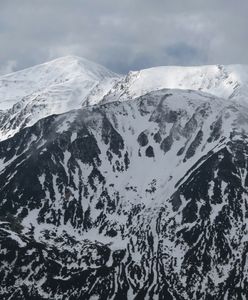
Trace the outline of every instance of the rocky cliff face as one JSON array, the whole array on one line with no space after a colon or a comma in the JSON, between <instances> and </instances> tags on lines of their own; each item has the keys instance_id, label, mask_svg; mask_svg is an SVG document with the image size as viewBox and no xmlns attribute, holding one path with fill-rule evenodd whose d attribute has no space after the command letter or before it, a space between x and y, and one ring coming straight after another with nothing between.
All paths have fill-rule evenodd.
<instances>
[{"instance_id":1,"label":"rocky cliff face","mask_svg":"<svg viewBox=\"0 0 248 300\"><path fill-rule=\"evenodd\" d=\"M3 299L87 299L243 299L248 298L247 225L248 212L247 199L248 109L229 100L225 100L199 92L174 90L161 90L146 94L131 101L107 103L44 118L31 127L22 130L11 138L0 143L0 239L1 243L0 294Z\"/></svg>"}]
</instances>

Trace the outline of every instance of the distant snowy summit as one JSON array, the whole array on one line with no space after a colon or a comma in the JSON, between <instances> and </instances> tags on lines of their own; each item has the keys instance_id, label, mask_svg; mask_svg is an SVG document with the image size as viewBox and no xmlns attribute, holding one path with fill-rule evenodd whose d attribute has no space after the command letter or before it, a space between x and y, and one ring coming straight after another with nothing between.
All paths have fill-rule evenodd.
<instances>
[{"instance_id":1,"label":"distant snowy summit","mask_svg":"<svg viewBox=\"0 0 248 300\"><path fill-rule=\"evenodd\" d=\"M66 56L61 58L0 77L0 141L12 136L22 128L32 125L41 119L50 115L64 113L73 109L77 109L84 106L115 101L123 101L130 100L150 92L166 88L171 89L196 90L204 92L220 97L228 99L234 99L244 103L248 97L248 66L244 65L237 65L223 66L217 65L193 67L181 67L177 66L157 67L131 72L125 76L122 76L113 72L98 64L76 56Z\"/></svg>"},{"instance_id":2,"label":"distant snowy summit","mask_svg":"<svg viewBox=\"0 0 248 300\"><path fill-rule=\"evenodd\" d=\"M229 99L239 98L239 100L246 100L248 97L248 65L230 65L226 66L218 65L208 65L204 66L189 67L173 66L157 67L131 72L125 77L120 80L113 88L109 94L104 99L105 102L110 102L117 98L121 101L123 101L138 97L155 90L159 90L164 88L173 89L197 90L211 94L218 97Z\"/></svg>"},{"instance_id":3,"label":"distant snowy summit","mask_svg":"<svg viewBox=\"0 0 248 300\"><path fill-rule=\"evenodd\" d=\"M118 78L118 75L108 70L102 66L79 57L73 56L66 56L16 72L6 75L0 77L0 100L1 110L9 109L22 98L32 94L34 99L35 96L41 96L42 93L45 93L60 94L67 91L74 91L74 94L81 94L81 99L98 83L107 79ZM70 105L74 106L73 101L71 101ZM78 99L69 99L72 100L79 101Z\"/></svg>"},{"instance_id":4,"label":"distant snowy summit","mask_svg":"<svg viewBox=\"0 0 248 300\"><path fill-rule=\"evenodd\" d=\"M77 109L83 106L96 103L106 95L119 78L120 76L95 63L89 61L85 59L73 56L67 56L20 71L0 77L0 141L12 136L22 128L32 125L39 120L50 115L63 113L73 109Z\"/></svg>"}]
</instances>

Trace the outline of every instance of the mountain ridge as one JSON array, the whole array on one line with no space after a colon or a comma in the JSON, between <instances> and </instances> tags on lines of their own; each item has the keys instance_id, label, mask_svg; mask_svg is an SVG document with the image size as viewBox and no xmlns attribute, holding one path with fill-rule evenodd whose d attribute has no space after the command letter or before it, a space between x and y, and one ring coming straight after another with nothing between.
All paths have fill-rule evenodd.
<instances>
[{"instance_id":1,"label":"mountain ridge","mask_svg":"<svg viewBox=\"0 0 248 300\"><path fill-rule=\"evenodd\" d=\"M49 115L63 113L72 109L76 109L82 106L94 105L101 102L124 101L138 97L152 91L167 88L197 90L211 94L218 97L235 99L240 102L245 103L248 96L248 65L210 65L189 67L177 66L163 66L134 71L125 76L121 76L108 70L102 66L86 59L75 56L65 56L54 60L6 75L0 77L0 105L1 109L0 120L0 139L2 140L12 136L22 128L33 124L40 119Z\"/></svg>"},{"instance_id":2,"label":"mountain ridge","mask_svg":"<svg viewBox=\"0 0 248 300\"><path fill-rule=\"evenodd\" d=\"M240 101L245 102L248 95L248 65L207 65L203 66L196 66L192 67L188 66L164 66L145 69L138 71L132 71L125 77L118 82L116 84L104 98L104 102L112 101L111 97L116 100L122 101L143 95L144 94L153 90L158 90L164 88L169 88L173 89L178 88L182 89L199 90L203 92L206 92L215 96L225 98L236 98Z\"/></svg>"}]
</instances>

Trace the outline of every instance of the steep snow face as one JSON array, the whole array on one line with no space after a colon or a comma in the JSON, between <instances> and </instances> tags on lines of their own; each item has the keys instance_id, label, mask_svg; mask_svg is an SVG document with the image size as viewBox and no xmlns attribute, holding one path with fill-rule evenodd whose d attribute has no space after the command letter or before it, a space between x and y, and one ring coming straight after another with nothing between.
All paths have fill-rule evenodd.
<instances>
[{"instance_id":1,"label":"steep snow face","mask_svg":"<svg viewBox=\"0 0 248 300\"><path fill-rule=\"evenodd\" d=\"M248 197L248 108L229 100L222 99L196 91L168 90L159 90L130 101L109 103L72 111L58 116L50 116L37 122L34 126L21 130L15 136L0 143L0 217L4 217L0 226L1 257L0 272L3 279L0 286L0 295L14 295L20 298L61 299L68 298L72 295L77 299L197 299L229 299L247 299L248 289L247 235ZM20 222L26 228L20 231Z\"/></svg>"},{"instance_id":2,"label":"steep snow face","mask_svg":"<svg viewBox=\"0 0 248 300\"><path fill-rule=\"evenodd\" d=\"M237 98L241 101L247 101L248 95L248 66L244 65L232 65L228 66L216 65L209 65L211 66L188 67L178 67L174 66L158 67L146 69L140 71L130 72L126 77L119 81L109 94L105 97L104 102L109 102L118 100L121 101L125 101L145 94L148 92L165 88L176 89L184 89L197 90L209 93L222 98Z\"/></svg>"},{"instance_id":3,"label":"steep snow face","mask_svg":"<svg viewBox=\"0 0 248 300\"><path fill-rule=\"evenodd\" d=\"M6 139L14 134L24 127L30 126L40 119L49 115L63 113L70 110L79 108L83 105L88 105L97 103L110 89L116 82L119 76L103 67L82 58L72 56L68 56L43 64L4 76L0 77L0 110L2 110L0 117L0 140Z\"/></svg>"}]
</instances>

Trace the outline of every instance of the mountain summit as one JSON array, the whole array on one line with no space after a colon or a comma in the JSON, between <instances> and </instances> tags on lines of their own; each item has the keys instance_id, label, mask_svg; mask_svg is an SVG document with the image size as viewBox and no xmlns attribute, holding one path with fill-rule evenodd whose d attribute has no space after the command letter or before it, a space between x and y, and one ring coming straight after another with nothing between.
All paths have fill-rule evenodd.
<instances>
[{"instance_id":1,"label":"mountain summit","mask_svg":"<svg viewBox=\"0 0 248 300\"><path fill-rule=\"evenodd\" d=\"M94 104L106 94L120 76L97 64L75 56L67 56L20 71L0 77L0 107L2 111L0 114L0 139L4 139L13 135L21 128L32 125L40 119L52 114L56 114L63 113L70 110L79 108L86 104Z\"/></svg>"},{"instance_id":2,"label":"mountain summit","mask_svg":"<svg viewBox=\"0 0 248 300\"><path fill-rule=\"evenodd\" d=\"M176 66L157 67L131 72L128 75L118 82L109 95L105 96L104 102L110 102L117 99L123 101L137 97L149 92L165 88L176 89L184 89L197 90L215 95L215 96L230 99L239 99L239 101L247 101L248 93L248 65L229 65L225 66L221 65L211 65L207 66L186 67Z\"/></svg>"},{"instance_id":3,"label":"mountain summit","mask_svg":"<svg viewBox=\"0 0 248 300\"><path fill-rule=\"evenodd\" d=\"M116 74L97 64L80 57L74 56L66 56L48 62L0 77L0 104L1 110L9 109L10 108L24 97L32 94L32 93L41 91L45 89L54 88L57 86L70 83L73 84L76 79L80 79L82 81L98 82L108 78L112 78L117 76Z\"/></svg>"}]
</instances>

